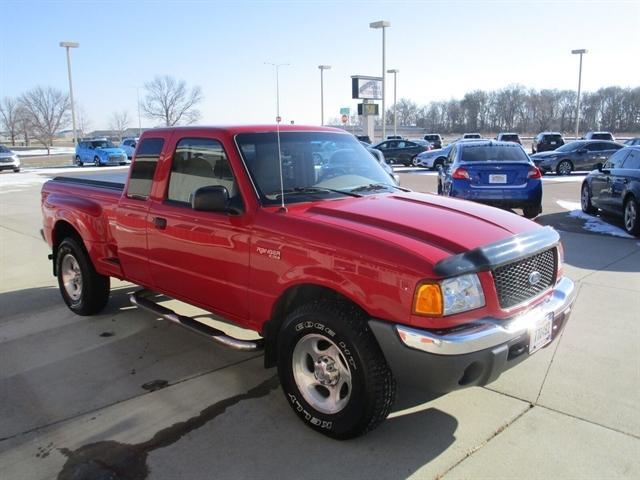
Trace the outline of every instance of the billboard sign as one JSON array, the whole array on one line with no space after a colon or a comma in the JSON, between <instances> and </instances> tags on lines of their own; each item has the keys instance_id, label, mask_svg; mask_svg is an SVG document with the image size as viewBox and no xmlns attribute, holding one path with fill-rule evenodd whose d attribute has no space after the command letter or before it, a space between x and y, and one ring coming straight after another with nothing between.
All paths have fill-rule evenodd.
<instances>
[{"instance_id":1,"label":"billboard sign","mask_svg":"<svg viewBox=\"0 0 640 480\"><path fill-rule=\"evenodd\" d=\"M352 80L352 98L357 99L378 100L382 99L382 77L356 76L351 76Z\"/></svg>"}]
</instances>

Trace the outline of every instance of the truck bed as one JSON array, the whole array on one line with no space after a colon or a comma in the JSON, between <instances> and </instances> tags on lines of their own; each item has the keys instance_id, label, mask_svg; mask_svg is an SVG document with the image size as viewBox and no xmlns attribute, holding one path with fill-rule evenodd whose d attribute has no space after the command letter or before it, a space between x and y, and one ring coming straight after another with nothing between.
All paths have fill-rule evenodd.
<instances>
[{"instance_id":1,"label":"truck bed","mask_svg":"<svg viewBox=\"0 0 640 480\"><path fill-rule=\"evenodd\" d=\"M84 174L78 172L71 175L57 176L53 178L53 181L81 185L88 185L98 187L106 188L119 191L121 193L124 189L127 176L127 171L118 172L100 173L95 172Z\"/></svg>"}]
</instances>

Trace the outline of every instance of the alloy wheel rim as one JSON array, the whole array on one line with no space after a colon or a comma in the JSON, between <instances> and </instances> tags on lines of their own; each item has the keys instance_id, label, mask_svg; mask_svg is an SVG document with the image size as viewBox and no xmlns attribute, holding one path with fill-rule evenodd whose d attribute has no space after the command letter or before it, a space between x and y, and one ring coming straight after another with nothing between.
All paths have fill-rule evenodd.
<instances>
[{"instance_id":1,"label":"alloy wheel rim","mask_svg":"<svg viewBox=\"0 0 640 480\"><path fill-rule=\"evenodd\" d=\"M298 340L292 355L292 368L294 380L300 392L307 403L319 412L326 414L335 414L343 410L349 402L352 389L352 378L350 368L343 354L335 343L322 335L316 334L307 334Z\"/></svg>"},{"instance_id":2,"label":"alloy wheel rim","mask_svg":"<svg viewBox=\"0 0 640 480\"><path fill-rule=\"evenodd\" d=\"M61 264L60 272L65 291L71 300L76 303L81 298L83 285L82 274L80 267L75 257L70 254L66 254L63 258Z\"/></svg>"},{"instance_id":3,"label":"alloy wheel rim","mask_svg":"<svg viewBox=\"0 0 640 480\"><path fill-rule=\"evenodd\" d=\"M635 225L637 213L635 205L633 200L629 200L625 209L625 226L628 231L631 231Z\"/></svg>"},{"instance_id":4,"label":"alloy wheel rim","mask_svg":"<svg viewBox=\"0 0 640 480\"><path fill-rule=\"evenodd\" d=\"M560 170L561 174L565 175L569 173L570 173L570 168L568 163L566 162L562 162L560 166Z\"/></svg>"}]
</instances>

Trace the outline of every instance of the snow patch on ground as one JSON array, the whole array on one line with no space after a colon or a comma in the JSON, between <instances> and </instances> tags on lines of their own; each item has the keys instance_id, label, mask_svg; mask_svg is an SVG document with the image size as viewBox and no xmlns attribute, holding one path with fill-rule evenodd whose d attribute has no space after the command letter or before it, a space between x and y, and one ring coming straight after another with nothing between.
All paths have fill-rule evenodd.
<instances>
[{"instance_id":1,"label":"snow patch on ground","mask_svg":"<svg viewBox=\"0 0 640 480\"><path fill-rule=\"evenodd\" d=\"M48 153L46 149L29 149L27 150L13 151L20 157L43 156L46 156ZM75 147L52 147L50 150L50 155L61 155L66 154L66 155L75 153Z\"/></svg>"},{"instance_id":2,"label":"snow patch on ground","mask_svg":"<svg viewBox=\"0 0 640 480\"><path fill-rule=\"evenodd\" d=\"M588 231L598 233L624 238L635 238L624 230L620 228L605 222L599 218L585 213L581 210L581 206L579 202L558 200L557 204L562 208L569 211L569 216L585 221L583 228Z\"/></svg>"}]
</instances>

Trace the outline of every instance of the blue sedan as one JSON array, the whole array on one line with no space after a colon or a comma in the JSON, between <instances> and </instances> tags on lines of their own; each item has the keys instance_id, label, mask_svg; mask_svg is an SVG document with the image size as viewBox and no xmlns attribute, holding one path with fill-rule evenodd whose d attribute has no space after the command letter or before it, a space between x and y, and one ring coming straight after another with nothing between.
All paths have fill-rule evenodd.
<instances>
[{"instance_id":1,"label":"blue sedan","mask_svg":"<svg viewBox=\"0 0 640 480\"><path fill-rule=\"evenodd\" d=\"M486 140L457 143L450 151L443 169L440 170L438 180L438 194L470 200L505 208L522 208L525 217L534 218L542 212L542 190L541 173L531 161L521 146L515 143Z\"/></svg>"}]
</instances>

